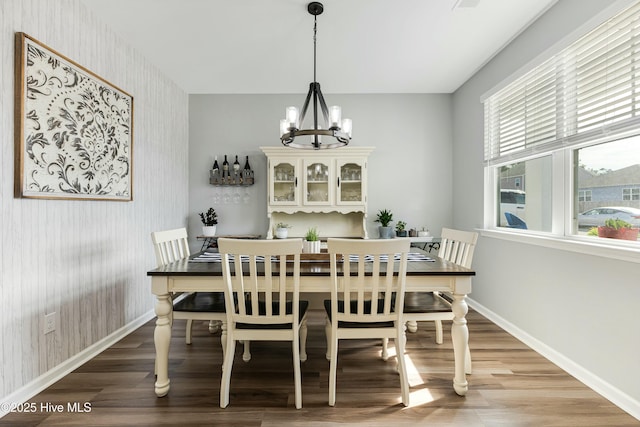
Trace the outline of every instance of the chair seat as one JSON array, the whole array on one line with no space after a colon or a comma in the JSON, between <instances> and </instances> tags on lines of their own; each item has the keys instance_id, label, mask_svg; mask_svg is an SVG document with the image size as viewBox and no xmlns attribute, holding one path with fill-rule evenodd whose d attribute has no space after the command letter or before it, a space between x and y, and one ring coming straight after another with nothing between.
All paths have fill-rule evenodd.
<instances>
[{"instance_id":1,"label":"chair seat","mask_svg":"<svg viewBox=\"0 0 640 427\"><path fill-rule=\"evenodd\" d=\"M193 312L210 312L225 313L225 300L223 292L196 292L188 295L179 301L174 306L174 311Z\"/></svg>"},{"instance_id":2,"label":"chair seat","mask_svg":"<svg viewBox=\"0 0 640 427\"><path fill-rule=\"evenodd\" d=\"M404 309L404 314L417 313L451 312L451 306L440 298L435 296L432 292L405 292Z\"/></svg>"},{"instance_id":3,"label":"chair seat","mask_svg":"<svg viewBox=\"0 0 640 427\"><path fill-rule=\"evenodd\" d=\"M341 321L337 323L339 328L378 328L393 327L395 323L391 322L351 322ZM331 308L331 300L324 300L324 307L330 322L332 321ZM364 313L370 314L372 306L371 301L364 301ZM338 313L345 313L344 300L338 300ZM350 303L350 312L353 313L357 312L357 301L353 299ZM378 301L378 313L383 313L383 306L384 300L380 299Z\"/></svg>"},{"instance_id":4,"label":"chair seat","mask_svg":"<svg viewBox=\"0 0 640 427\"><path fill-rule=\"evenodd\" d=\"M292 329L292 323L278 324L262 324L236 323L236 329L263 329L267 330L276 329ZM301 322L307 312L309 305L309 301L301 300L299 303L299 322ZM262 315L266 315L266 303L261 300L258 304L259 313ZM293 305L292 301L287 301L285 309L287 314L292 314L293 310ZM279 302L272 302L272 312L277 313L279 310ZM246 301L246 308L247 314L252 314L251 301Z\"/></svg>"}]
</instances>

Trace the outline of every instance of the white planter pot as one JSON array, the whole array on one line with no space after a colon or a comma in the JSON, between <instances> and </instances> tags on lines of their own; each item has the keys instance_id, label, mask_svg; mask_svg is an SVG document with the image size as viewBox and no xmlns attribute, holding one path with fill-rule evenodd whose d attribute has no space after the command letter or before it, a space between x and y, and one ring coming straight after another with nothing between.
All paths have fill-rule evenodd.
<instances>
[{"instance_id":1,"label":"white planter pot","mask_svg":"<svg viewBox=\"0 0 640 427\"><path fill-rule=\"evenodd\" d=\"M318 239L318 241L308 241L304 240L303 243L303 252L306 253L320 253L321 251L321 243Z\"/></svg>"},{"instance_id":2,"label":"white planter pot","mask_svg":"<svg viewBox=\"0 0 640 427\"><path fill-rule=\"evenodd\" d=\"M275 233L275 237L279 239L286 239L288 236L288 229L286 228L277 228Z\"/></svg>"},{"instance_id":3,"label":"white planter pot","mask_svg":"<svg viewBox=\"0 0 640 427\"><path fill-rule=\"evenodd\" d=\"M216 231L216 227L215 225L213 226L203 226L203 236L205 236L210 237L215 236Z\"/></svg>"}]
</instances>

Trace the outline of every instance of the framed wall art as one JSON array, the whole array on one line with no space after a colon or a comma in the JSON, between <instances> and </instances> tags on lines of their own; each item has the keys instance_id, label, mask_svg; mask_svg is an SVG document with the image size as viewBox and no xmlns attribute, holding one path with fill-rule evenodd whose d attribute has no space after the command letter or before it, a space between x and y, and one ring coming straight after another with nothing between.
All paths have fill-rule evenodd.
<instances>
[{"instance_id":1,"label":"framed wall art","mask_svg":"<svg viewBox=\"0 0 640 427\"><path fill-rule=\"evenodd\" d=\"M16 33L15 101L16 157L15 196L29 198L107 200L132 201L133 97L100 77L24 33Z\"/></svg>"}]
</instances>

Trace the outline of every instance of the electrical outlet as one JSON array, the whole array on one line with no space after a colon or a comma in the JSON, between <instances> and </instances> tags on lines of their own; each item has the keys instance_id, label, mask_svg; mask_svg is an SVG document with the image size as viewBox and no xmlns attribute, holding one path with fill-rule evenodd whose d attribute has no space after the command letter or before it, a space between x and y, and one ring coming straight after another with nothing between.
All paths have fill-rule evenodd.
<instances>
[{"instance_id":1,"label":"electrical outlet","mask_svg":"<svg viewBox=\"0 0 640 427\"><path fill-rule=\"evenodd\" d=\"M46 315L45 314L44 321L44 334L47 334L52 332L55 331L56 327L56 314L57 313L53 312Z\"/></svg>"}]
</instances>

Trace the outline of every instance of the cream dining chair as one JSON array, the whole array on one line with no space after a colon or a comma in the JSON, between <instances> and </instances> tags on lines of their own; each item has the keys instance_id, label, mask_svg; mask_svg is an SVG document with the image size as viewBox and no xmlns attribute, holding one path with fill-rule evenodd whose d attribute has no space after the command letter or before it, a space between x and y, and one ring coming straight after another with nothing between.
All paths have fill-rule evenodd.
<instances>
[{"instance_id":1,"label":"cream dining chair","mask_svg":"<svg viewBox=\"0 0 640 427\"><path fill-rule=\"evenodd\" d=\"M224 292L194 292L186 295L176 301L173 307L173 319L182 319L187 320L186 324L185 339L187 345L192 343L192 326L193 320L210 321L209 329L212 333L216 331L216 325L212 322L226 322ZM186 228L180 228L171 230L152 232L151 236L155 251L157 266L159 267L178 260L188 258L190 254L187 237ZM223 352L226 341L224 336L220 336Z\"/></svg>"},{"instance_id":2,"label":"cream dining chair","mask_svg":"<svg viewBox=\"0 0 640 427\"><path fill-rule=\"evenodd\" d=\"M295 400L296 409L302 408L301 372L300 361L306 359L306 315L309 303L299 300L300 286L300 255L302 251L302 239L266 240L252 240L219 238L218 245L222 261L226 306L233 308L227 310L227 342L220 388L220 408L229 406L229 397L231 374L234 360L236 341L292 341Z\"/></svg>"},{"instance_id":3,"label":"cream dining chair","mask_svg":"<svg viewBox=\"0 0 640 427\"><path fill-rule=\"evenodd\" d=\"M409 387L404 357L404 329L403 308L406 277L407 259L410 243L409 239L385 239L365 240L328 238L327 246L330 257L331 279L331 299L324 302L327 318L326 329L328 357L330 361L329 386L329 405L334 407L336 399L337 365L338 361L338 344L340 339L369 339L382 338L386 341L392 337L395 342L401 388L401 399L404 406L409 406ZM343 265L343 275L338 275L337 267L339 263Z\"/></svg>"},{"instance_id":4,"label":"cream dining chair","mask_svg":"<svg viewBox=\"0 0 640 427\"><path fill-rule=\"evenodd\" d=\"M454 320L454 315L452 311L450 298L437 292L407 292L405 296L404 311L404 318L407 323L407 329L412 332L416 331L416 321L435 321L436 343L443 344L443 337L442 320ZM478 233L458 230L443 227L441 234L441 240L438 257L467 268L471 267L472 260L478 237ZM470 353L468 350L465 359L465 370L469 375L472 369Z\"/></svg>"}]
</instances>

